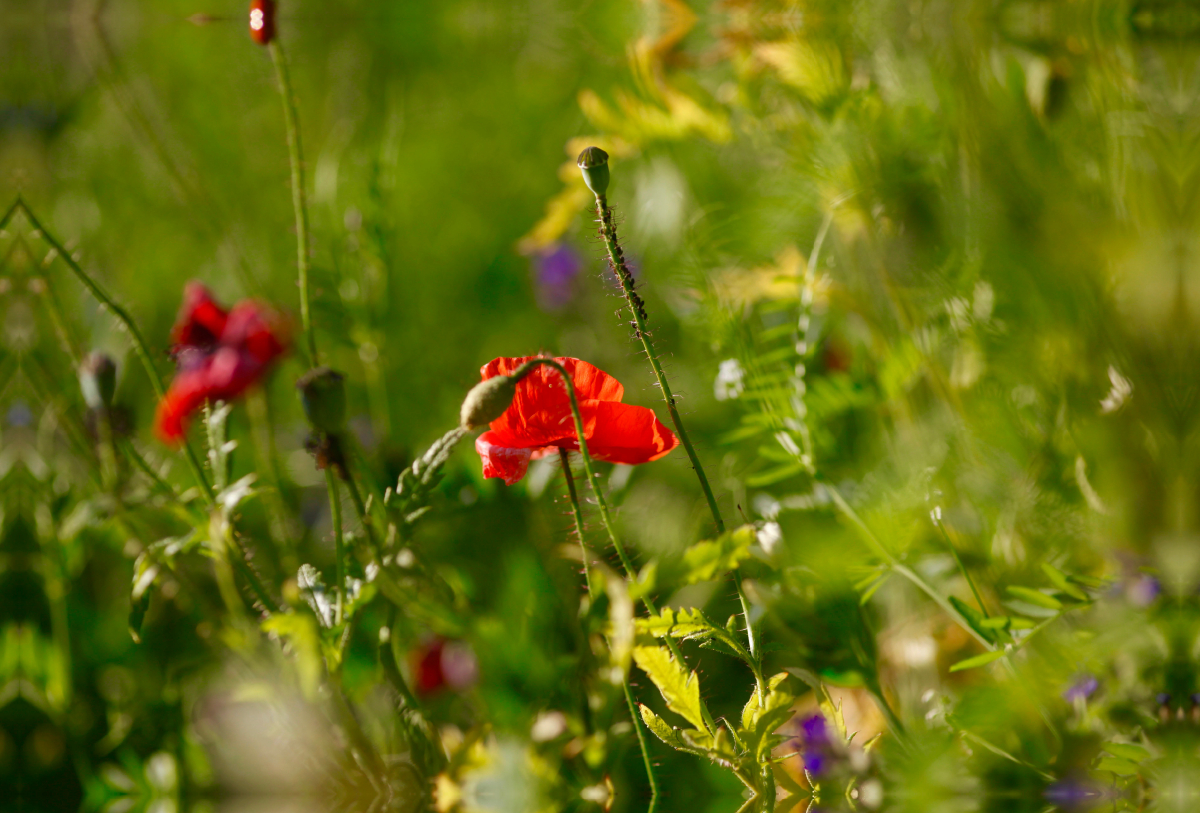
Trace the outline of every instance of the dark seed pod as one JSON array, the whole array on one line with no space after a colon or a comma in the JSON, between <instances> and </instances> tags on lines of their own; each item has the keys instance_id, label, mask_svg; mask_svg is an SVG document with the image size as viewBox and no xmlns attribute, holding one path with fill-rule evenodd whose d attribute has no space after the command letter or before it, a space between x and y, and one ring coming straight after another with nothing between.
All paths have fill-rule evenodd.
<instances>
[{"instance_id":1,"label":"dark seed pod","mask_svg":"<svg viewBox=\"0 0 1200 813\"><path fill-rule=\"evenodd\" d=\"M249 13L249 23L250 35L255 42L261 45L268 45L276 36L275 18L275 0L252 0Z\"/></svg>"},{"instance_id":2,"label":"dark seed pod","mask_svg":"<svg viewBox=\"0 0 1200 813\"><path fill-rule=\"evenodd\" d=\"M335 434L341 432L345 425L346 401L344 378L341 374L326 367L312 369L298 380L296 386L300 390L303 408L312 426L321 432Z\"/></svg>"}]
</instances>

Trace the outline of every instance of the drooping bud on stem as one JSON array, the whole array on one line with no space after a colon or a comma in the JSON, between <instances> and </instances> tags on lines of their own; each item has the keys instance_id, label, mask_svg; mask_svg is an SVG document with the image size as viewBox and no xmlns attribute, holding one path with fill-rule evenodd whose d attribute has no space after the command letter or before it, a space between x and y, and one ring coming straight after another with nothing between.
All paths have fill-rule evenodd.
<instances>
[{"instance_id":1,"label":"drooping bud on stem","mask_svg":"<svg viewBox=\"0 0 1200 813\"><path fill-rule=\"evenodd\" d=\"M249 28L252 39L257 43L264 46L270 43L274 38L276 33L275 22L275 0L252 0L249 13Z\"/></svg>"},{"instance_id":2,"label":"drooping bud on stem","mask_svg":"<svg viewBox=\"0 0 1200 813\"><path fill-rule=\"evenodd\" d=\"M597 196L605 196L609 184L610 176L608 161L608 154L597 146L590 146L583 150L578 157L577 164L580 168L585 182L590 190Z\"/></svg>"},{"instance_id":3,"label":"drooping bud on stem","mask_svg":"<svg viewBox=\"0 0 1200 813\"><path fill-rule=\"evenodd\" d=\"M466 429L475 429L486 425L502 416L514 400L517 384L536 366L536 362L527 362L516 369L512 374L496 376L481 382L469 391L462 404L460 411L460 425Z\"/></svg>"},{"instance_id":4,"label":"drooping bud on stem","mask_svg":"<svg viewBox=\"0 0 1200 813\"><path fill-rule=\"evenodd\" d=\"M84 400L88 407L94 410L111 408L115 394L116 382L116 364L106 353L95 351L88 355L81 364L79 370L79 380Z\"/></svg>"},{"instance_id":5,"label":"drooping bud on stem","mask_svg":"<svg viewBox=\"0 0 1200 813\"><path fill-rule=\"evenodd\" d=\"M345 428L346 399L343 375L327 367L316 367L297 380L296 386L300 390L302 404L306 415L314 429L326 434L338 434Z\"/></svg>"}]
</instances>

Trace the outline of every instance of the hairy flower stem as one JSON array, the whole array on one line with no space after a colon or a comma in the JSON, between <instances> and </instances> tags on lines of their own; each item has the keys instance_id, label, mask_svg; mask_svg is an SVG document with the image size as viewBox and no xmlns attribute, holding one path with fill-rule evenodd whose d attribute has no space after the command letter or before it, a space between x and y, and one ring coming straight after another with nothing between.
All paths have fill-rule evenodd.
<instances>
[{"instance_id":1,"label":"hairy flower stem","mask_svg":"<svg viewBox=\"0 0 1200 813\"><path fill-rule=\"evenodd\" d=\"M335 576L336 580L335 625L339 625L343 622L345 582L345 556L342 523L341 507L337 484L337 478L332 466L327 466L325 470L327 488L329 496L335 547Z\"/></svg>"},{"instance_id":2,"label":"hairy flower stem","mask_svg":"<svg viewBox=\"0 0 1200 813\"><path fill-rule=\"evenodd\" d=\"M636 571L624 547L614 529L607 501L599 484L586 443L583 423L573 382L570 375L562 365L550 358L532 359L523 366L530 368L540 365L550 366L558 372L566 387L570 403L586 479L596 499L603 525L620 560L626 577L632 579ZM681 665L686 663L674 639L666 636L665 642L672 655ZM641 602L652 615L658 615L657 605L648 595L642 595ZM701 708L710 732L715 736L716 728L706 704L702 703ZM761 696L765 696L765 686L759 681Z\"/></svg>"},{"instance_id":3,"label":"hairy flower stem","mask_svg":"<svg viewBox=\"0 0 1200 813\"><path fill-rule=\"evenodd\" d=\"M656 354L647 326L647 318L644 302L636 291L633 276L625 260L617 236L613 216L604 194L595 195L603 238L611 264L632 314L636 333L652 368L676 432L688 456L704 494L718 533L725 532L725 525L704 469L688 436L667 379ZM749 605L739 570L735 569L733 575L746 626L749 649L752 657L757 657L757 642L749 611Z\"/></svg>"},{"instance_id":4,"label":"hairy flower stem","mask_svg":"<svg viewBox=\"0 0 1200 813\"><path fill-rule=\"evenodd\" d=\"M6 222L16 208L20 208L28 219L31 225L59 256L82 284L117 320L119 324L130 337L136 354L146 371L156 396L160 401L165 397L166 391L162 378L155 367L147 344L136 324L125 309L116 303L82 268L43 225L22 198L19 197L0 224ZM204 497L208 503L213 504L215 499L196 453L185 438L182 444L186 459Z\"/></svg>"},{"instance_id":5,"label":"hairy flower stem","mask_svg":"<svg viewBox=\"0 0 1200 813\"><path fill-rule=\"evenodd\" d=\"M559 447L560 459L567 487L575 524L576 531L579 538L580 548L583 559L584 574L589 597L594 598L589 559L590 555L584 540L584 522L582 512L570 466L569 454L567 450Z\"/></svg>"},{"instance_id":6,"label":"hairy flower stem","mask_svg":"<svg viewBox=\"0 0 1200 813\"><path fill-rule=\"evenodd\" d=\"M658 789L657 779L654 770L647 741L643 729L643 725L638 724L640 718L627 676L623 684L624 693L634 724L634 728L639 744L647 774L650 790L650 800L646 813L653 813L657 809Z\"/></svg>"},{"instance_id":7,"label":"hairy flower stem","mask_svg":"<svg viewBox=\"0 0 1200 813\"><path fill-rule=\"evenodd\" d=\"M267 46L272 59L283 104L285 129L291 174L291 183L297 241L298 283L299 287L301 319L310 365L315 366L319 363L314 329L311 318L309 270L309 224L304 179L304 161L296 106L285 54L279 39L275 38Z\"/></svg>"}]
</instances>

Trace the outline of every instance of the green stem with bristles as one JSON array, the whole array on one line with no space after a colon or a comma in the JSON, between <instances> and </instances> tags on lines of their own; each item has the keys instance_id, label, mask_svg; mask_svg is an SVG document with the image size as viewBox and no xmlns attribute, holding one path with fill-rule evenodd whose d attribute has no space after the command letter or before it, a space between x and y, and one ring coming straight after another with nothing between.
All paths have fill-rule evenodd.
<instances>
[{"instance_id":1,"label":"green stem with bristles","mask_svg":"<svg viewBox=\"0 0 1200 813\"><path fill-rule=\"evenodd\" d=\"M319 363L314 329L311 318L309 268L309 223L305 189L303 153L297 111L285 54L277 37L269 43L268 47L275 69L284 111L284 123L290 163L292 195L297 239L297 264L301 319L310 365L315 367Z\"/></svg>"},{"instance_id":2,"label":"green stem with bristles","mask_svg":"<svg viewBox=\"0 0 1200 813\"><path fill-rule=\"evenodd\" d=\"M589 597L594 598L590 566L590 555L584 540L584 522L582 512L570 466L569 454L567 450L559 447L560 459L571 505L577 534L579 538L580 548L583 561L585 580Z\"/></svg>"},{"instance_id":3,"label":"green stem with bristles","mask_svg":"<svg viewBox=\"0 0 1200 813\"><path fill-rule=\"evenodd\" d=\"M600 217L602 234L610 261L632 314L636 333L654 373L675 430L688 456L702 489L718 533L725 532L725 525L704 469L686 431L668 381L659 361L648 329L644 303L636 292L633 276L625 261L617 236L614 220L605 195L599 194L595 196L597 211ZM744 589L740 572L735 569L733 575L746 626L749 650L753 658L757 656L757 642L749 611L749 602Z\"/></svg>"}]
</instances>

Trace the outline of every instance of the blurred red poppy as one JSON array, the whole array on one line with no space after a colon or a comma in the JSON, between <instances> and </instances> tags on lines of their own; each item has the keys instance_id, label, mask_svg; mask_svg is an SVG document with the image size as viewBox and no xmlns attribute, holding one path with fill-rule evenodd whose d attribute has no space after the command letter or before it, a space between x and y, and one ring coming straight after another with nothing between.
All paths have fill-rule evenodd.
<instances>
[{"instance_id":1,"label":"blurred red poppy","mask_svg":"<svg viewBox=\"0 0 1200 813\"><path fill-rule=\"evenodd\" d=\"M185 287L183 307L172 331L172 354L177 362L178 371L157 411L156 430L165 442L178 442L185 434L188 419L208 401L229 400L240 395L264 377L273 362L287 350L288 333L282 319L270 308L251 300L244 300L227 311L217 304L204 284L192 281Z\"/></svg>"},{"instance_id":2,"label":"blurred red poppy","mask_svg":"<svg viewBox=\"0 0 1200 813\"><path fill-rule=\"evenodd\" d=\"M409 658L413 681L413 688L419 696L427 697L446 689L460 692L471 686L478 678L478 665L473 651L467 643L438 637L427 640L410 652Z\"/></svg>"},{"instance_id":3,"label":"blurred red poppy","mask_svg":"<svg viewBox=\"0 0 1200 813\"><path fill-rule=\"evenodd\" d=\"M252 40L261 45L268 45L275 37L275 4L273 0L252 0L249 13L249 27Z\"/></svg>"},{"instance_id":4,"label":"blurred red poppy","mask_svg":"<svg viewBox=\"0 0 1200 813\"><path fill-rule=\"evenodd\" d=\"M554 452L559 448L577 451L579 446L566 389L558 372L542 364L518 383L513 404L476 439L476 448L482 459L484 477L501 477L509 486L524 478L530 461ZM572 358L556 358L570 374L576 390L588 449L593 459L624 464L646 463L663 457L678 445L678 439L648 408L623 404L623 387L615 378L585 361ZM495 359L481 369L483 380L511 373L532 357Z\"/></svg>"}]
</instances>

